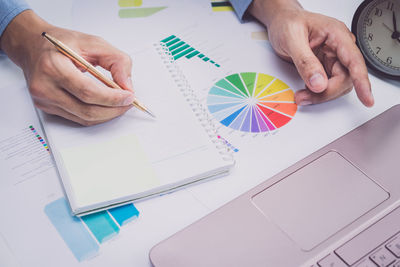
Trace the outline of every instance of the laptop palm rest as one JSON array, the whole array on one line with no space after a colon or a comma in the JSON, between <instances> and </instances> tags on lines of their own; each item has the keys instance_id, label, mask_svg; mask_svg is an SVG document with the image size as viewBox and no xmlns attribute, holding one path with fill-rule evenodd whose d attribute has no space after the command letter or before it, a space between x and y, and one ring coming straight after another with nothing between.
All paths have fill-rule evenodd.
<instances>
[{"instance_id":1,"label":"laptop palm rest","mask_svg":"<svg viewBox=\"0 0 400 267\"><path fill-rule=\"evenodd\" d=\"M252 197L252 202L261 213L284 232L288 237L305 251L309 251L390 197L389 194L347 159L337 152L330 151L294 172L285 178L260 192Z\"/></svg>"}]
</instances>

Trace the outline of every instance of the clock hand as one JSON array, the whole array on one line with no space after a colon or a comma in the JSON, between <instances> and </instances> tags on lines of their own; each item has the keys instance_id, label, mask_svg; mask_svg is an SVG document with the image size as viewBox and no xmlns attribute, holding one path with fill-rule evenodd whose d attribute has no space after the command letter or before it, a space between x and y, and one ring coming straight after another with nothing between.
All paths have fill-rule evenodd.
<instances>
[{"instance_id":1,"label":"clock hand","mask_svg":"<svg viewBox=\"0 0 400 267\"><path fill-rule=\"evenodd\" d=\"M392 19L393 17L393 22L394 32L398 32L397 27L396 16L394 10L393 12L393 16Z\"/></svg>"},{"instance_id":2,"label":"clock hand","mask_svg":"<svg viewBox=\"0 0 400 267\"><path fill-rule=\"evenodd\" d=\"M396 32L394 31L388 26L384 23L382 23L384 27L385 26L392 34L391 37L396 40L400 43L400 32Z\"/></svg>"},{"instance_id":3,"label":"clock hand","mask_svg":"<svg viewBox=\"0 0 400 267\"><path fill-rule=\"evenodd\" d=\"M396 39L397 41L400 37L400 32L398 31L397 30L396 16L394 10L393 13L393 22L394 30L391 36L392 39Z\"/></svg>"},{"instance_id":4,"label":"clock hand","mask_svg":"<svg viewBox=\"0 0 400 267\"><path fill-rule=\"evenodd\" d=\"M400 32L396 31L394 31L391 36L392 39L399 39L400 37Z\"/></svg>"},{"instance_id":5,"label":"clock hand","mask_svg":"<svg viewBox=\"0 0 400 267\"><path fill-rule=\"evenodd\" d=\"M394 31L388 26L384 23L382 23L384 27L385 26L391 33L394 33Z\"/></svg>"}]
</instances>

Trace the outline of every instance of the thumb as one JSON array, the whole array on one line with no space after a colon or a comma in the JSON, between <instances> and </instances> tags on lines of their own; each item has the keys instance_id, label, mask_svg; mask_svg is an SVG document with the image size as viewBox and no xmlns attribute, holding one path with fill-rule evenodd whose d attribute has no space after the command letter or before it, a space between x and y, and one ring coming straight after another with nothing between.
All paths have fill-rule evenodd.
<instances>
[{"instance_id":1,"label":"thumb","mask_svg":"<svg viewBox=\"0 0 400 267\"><path fill-rule=\"evenodd\" d=\"M325 71L321 63L312 51L308 42L308 40L304 40L304 42L291 42L288 48L288 53L296 67L299 73L306 85L312 92L319 93L323 91L327 88L328 84L328 79Z\"/></svg>"}]
</instances>

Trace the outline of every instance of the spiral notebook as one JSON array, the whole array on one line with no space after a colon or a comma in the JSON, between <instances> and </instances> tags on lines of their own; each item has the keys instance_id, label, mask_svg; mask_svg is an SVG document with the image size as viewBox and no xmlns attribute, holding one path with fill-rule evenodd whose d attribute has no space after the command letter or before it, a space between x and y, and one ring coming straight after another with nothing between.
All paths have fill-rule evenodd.
<instances>
[{"instance_id":1,"label":"spiral notebook","mask_svg":"<svg viewBox=\"0 0 400 267\"><path fill-rule=\"evenodd\" d=\"M39 112L43 126L73 213L79 216L125 204L133 201L163 194L203 180L227 175L234 164L234 160L230 149L216 136L214 127L207 114L169 54L163 51L163 47L157 44L155 48L151 47L145 51L134 55L135 68L132 74L137 98L156 114L157 118L153 119L140 111L133 108L123 115L106 123L89 127L83 127L58 117Z\"/></svg>"}]
</instances>

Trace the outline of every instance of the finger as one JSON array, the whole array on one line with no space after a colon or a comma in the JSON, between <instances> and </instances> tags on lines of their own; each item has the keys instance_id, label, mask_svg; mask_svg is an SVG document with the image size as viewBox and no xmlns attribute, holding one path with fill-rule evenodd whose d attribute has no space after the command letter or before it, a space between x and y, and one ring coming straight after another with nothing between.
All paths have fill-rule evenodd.
<instances>
[{"instance_id":1,"label":"finger","mask_svg":"<svg viewBox=\"0 0 400 267\"><path fill-rule=\"evenodd\" d=\"M122 115L127 111L133 107L133 105L129 106L117 107L107 107L95 105L89 105L78 101L74 102L74 101L69 105L61 106L64 110L76 116L81 118L86 121L107 121Z\"/></svg>"},{"instance_id":2,"label":"finger","mask_svg":"<svg viewBox=\"0 0 400 267\"><path fill-rule=\"evenodd\" d=\"M77 123L84 126L89 126L102 123L106 121L86 121L81 118L70 113L66 111L59 107L50 105L46 105L40 102L35 102L35 106L40 109L46 113L53 115L56 115L66 119Z\"/></svg>"},{"instance_id":3,"label":"finger","mask_svg":"<svg viewBox=\"0 0 400 267\"><path fill-rule=\"evenodd\" d=\"M90 46L90 49L86 51L86 56L91 60L89 61L95 62L106 70L110 71L113 78L116 83L125 89L133 92L133 87L131 78L132 66L132 62L130 57L125 53L114 47L102 39L97 37L92 37L93 42Z\"/></svg>"},{"instance_id":4,"label":"finger","mask_svg":"<svg viewBox=\"0 0 400 267\"><path fill-rule=\"evenodd\" d=\"M348 87L350 88L341 89L340 91L332 89L327 88L324 92L320 93L316 93L312 92L308 89L304 89L300 90L295 93L295 102L300 106L304 106L314 104L318 104L332 100L333 100L342 96L350 92L353 88L354 87Z\"/></svg>"},{"instance_id":5,"label":"finger","mask_svg":"<svg viewBox=\"0 0 400 267\"><path fill-rule=\"evenodd\" d=\"M112 107L127 106L131 105L135 98L134 94L131 91L118 89L114 89L110 88L91 77L84 74L74 66L72 62L67 60L64 58L54 59L60 61L55 65L59 67L59 70L53 70L57 73L52 73L52 76L58 79L59 86L66 89L70 93L83 102L88 104L92 104Z\"/></svg>"},{"instance_id":6,"label":"finger","mask_svg":"<svg viewBox=\"0 0 400 267\"><path fill-rule=\"evenodd\" d=\"M115 82L121 86L123 88L132 92L133 92L133 86L131 77L132 67L132 62L129 56L125 54L121 54L123 55L117 56L113 59L116 61L114 61L109 69Z\"/></svg>"},{"instance_id":7,"label":"finger","mask_svg":"<svg viewBox=\"0 0 400 267\"><path fill-rule=\"evenodd\" d=\"M336 40L329 40L328 38L327 44L332 47L336 47L337 56L342 64L346 67L350 74L356 92L359 99L365 106L370 107L374 104L374 99L371 90L371 85L368 77L368 73L366 65L361 53L354 42L351 34L347 34L343 31L338 31Z\"/></svg>"},{"instance_id":8,"label":"finger","mask_svg":"<svg viewBox=\"0 0 400 267\"><path fill-rule=\"evenodd\" d=\"M61 88L53 87L49 85L44 84L41 89L42 90L40 94L37 93L33 94L34 101L42 104L42 106L54 106L62 109L68 113L78 117L85 121L106 121L121 115L134 106L131 105L127 106L109 107L84 103L72 95L67 91Z\"/></svg>"},{"instance_id":9,"label":"finger","mask_svg":"<svg viewBox=\"0 0 400 267\"><path fill-rule=\"evenodd\" d=\"M289 39L287 45L288 50L287 52L292 59L300 75L310 90L317 93L325 90L328 83L328 79L324 69L320 61L315 55L312 50L308 41L308 35L297 32L293 32L294 36Z\"/></svg>"},{"instance_id":10,"label":"finger","mask_svg":"<svg viewBox=\"0 0 400 267\"><path fill-rule=\"evenodd\" d=\"M328 80L328 86L326 90L320 93L315 93L307 89L297 91L295 95L295 101L298 105L302 105L317 104L335 99L348 93L352 90L353 87L351 79L348 73L340 63L341 62L336 62L332 68L332 72L333 76Z\"/></svg>"},{"instance_id":11,"label":"finger","mask_svg":"<svg viewBox=\"0 0 400 267\"><path fill-rule=\"evenodd\" d=\"M322 64L323 64L325 71L328 77L328 79L333 76L333 68L334 64L338 62L337 55L336 57L336 52L333 52L329 47L323 46L320 50L318 55L317 56ZM347 70L346 73L348 76Z\"/></svg>"}]
</instances>

